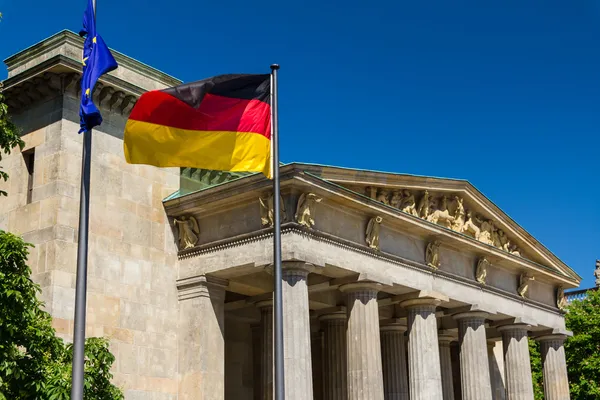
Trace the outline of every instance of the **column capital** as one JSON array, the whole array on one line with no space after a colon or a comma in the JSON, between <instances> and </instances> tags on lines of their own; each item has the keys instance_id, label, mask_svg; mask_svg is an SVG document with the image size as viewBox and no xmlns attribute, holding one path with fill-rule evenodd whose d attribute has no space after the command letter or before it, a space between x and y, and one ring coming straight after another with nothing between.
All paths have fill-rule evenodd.
<instances>
[{"instance_id":1,"label":"column capital","mask_svg":"<svg viewBox=\"0 0 600 400\"><path fill-rule=\"evenodd\" d=\"M526 324L522 323L519 323L515 324L509 324L500 326L496 328L498 332L517 331L523 331L527 332L531 329L531 325Z\"/></svg>"},{"instance_id":2,"label":"column capital","mask_svg":"<svg viewBox=\"0 0 600 400\"><path fill-rule=\"evenodd\" d=\"M535 340L541 342L556 341L561 343L561 344L566 340L568 336L565 334L548 334L546 335L545 335L534 337Z\"/></svg>"},{"instance_id":3,"label":"column capital","mask_svg":"<svg viewBox=\"0 0 600 400\"><path fill-rule=\"evenodd\" d=\"M357 282L345 284L340 286L339 290L344 293L349 293L365 291L373 291L377 293L380 291L383 286L381 283L373 282L370 281L366 282Z\"/></svg>"},{"instance_id":4,"label":"column capital","mask_svg":"<svg viewBox=\"0 0 600 400\"><path fill-rule=\"evenodd\" d=\"M228 286L228 280L206 275L201 275L192 277L180 279L175 282L178 290L178 297L179 301L196 298L197 297L217 297L225 295L225 290Z\"/></svg>"},{"instance_id":5,"label":"column capital","mask_svg":"<svg viewBox=\"0 0 600 400\"><path fill-rule=\"evenodd\" d=\"M464 312L453 315L453 319L458 320L470 318L477 319L483 319L485 320L489 315L489 313L482 311L471 311L467 312Z\"/></svg>"},{"instance_id":6,"label":"column capital","mask_svg":"<svg viewBox=\"0 0 600 400\"><path fill-rule=\"evenodd\" d=\"M399 332L403 333L407 331L407 325L398 323L390 323L392 324L381 325L380 327L380 331L383 332Z\"/></svg>"},{"instance_id":7,"label":"column capital","mask_svg":"<svg viewBox=\"0 0 600 400\"><path fill-rule=\"evenodd\" d=\"M261 308L266 308L273 307L273 300L271 299L267 300L262 300L255 303L255 306L260 309Z\"/></svg>"},{"instance_id":8,"label":"column capital","mask_svg":"<svg viewBox=\"0 0 600 400\"><path fill-rule=\"evenodd\" d=\"M347 312L345 308L346 307L342 307L345 309L339 311L327 313L320 315L318 318L319 321L324 321L339 320L346 321L347 319Z\"/></svg>"},{"instance_id":9,"label":"column capital","mask_svg":"<svg viewBox=\"0 0 600 400\"><path fill-rule=\"evenodd\" d=\"M440 345L451 345L449 344L458 340L458 338L453 335L445 333L441 333L441 331L438 335L438 341Z\"/></svg>"},{"instance_id":10,"label":"column capital","mask_svg":"<svg viewBox=\"0 0 600 400\"><path fill-rule=\"evenodd\" d=\"M442 300L435 298L417 298L405 300L400 303L400 307L408 309L425 306L430 306L435 308L441 304Z\"/></svg>"}]
</instances>

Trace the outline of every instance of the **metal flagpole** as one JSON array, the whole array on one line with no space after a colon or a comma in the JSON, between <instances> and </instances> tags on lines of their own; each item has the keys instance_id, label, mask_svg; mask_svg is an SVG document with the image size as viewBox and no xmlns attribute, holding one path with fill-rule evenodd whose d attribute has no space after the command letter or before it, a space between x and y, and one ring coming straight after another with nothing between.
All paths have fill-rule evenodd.
<instances>
[{"instance_id":1,"label":"metal flagpole","mask_svg":"<svg viewBox=\"0 0 600 400\"><path fill-rule=\"evenodd\" d=\"M279 64L274 64L270 66L272 71L271 78L271 118L272 128L271 128L273 180L274 210L274 319L274 332L273 336L274 344L274 400L284 400L285 389L284 380L284 359L283 336L282 281L281 250L280 194L279 153L278 121L277 80L277 75L279 68Z\"/></svg>"},{"instance_id":2,"label":"metal flagpole","mask_svg":"<svg viewBox=\"0 0 600 400\"><path fill-rule=\"evenodd\" d=\"M78 246L74 324L73 346L72 379L71 400L83 400L84 374L84 353L86 318L87 274L88 242L89 208L90 198L90 177L91 157L92 129L84 131L83 136L82 168L81 179L79 224L78 231ZM96 0L92 0L94 12L94 19L96 14Z\"/></svg>"}]
</instances>

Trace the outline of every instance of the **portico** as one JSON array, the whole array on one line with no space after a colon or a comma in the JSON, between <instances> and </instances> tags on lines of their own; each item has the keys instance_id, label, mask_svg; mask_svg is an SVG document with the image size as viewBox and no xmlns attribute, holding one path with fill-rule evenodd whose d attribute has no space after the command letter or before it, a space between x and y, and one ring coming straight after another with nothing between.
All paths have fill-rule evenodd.
<instances>
[{"instance_id":1,"label":"portico","mask_svg":"<svg viewBox=\"0 0 600 400\"><path fill-rule=\"evenodd\" d=\"M533 399L527 336L540 336L548 349L546 373L561 378L550 382L547 393L561 392L566 370L561 339L569 334L565 329L562 311L557 307L562 288L576 286L577 276L467 182L352 171L345 169L292 164L282 168L284 290L283 294L286 392L289 399L474 399L498 399L498 393L506 392L506 399ZM214 290L203 291L211 296L212 318L225 320L225 329L206 329L203 335L214 336L208 343L218 343L200 364L208 371L223 371L222 376L211 372L211 392L199 398L193 385L180 386L180 397L209 399L271 398L272 329L270 303L272 292L272 234L269 208L270 182L255 174L164 202L170 218L195 217L200 228L196 247L180 250L179 287L191 279L210 288L212 279L225 289L224 297ZM504 346L502 378L498 380L496 370L490 370L489 345L501 341ZM193 326L187 320L201 318L198 307L180 307L180 325ZM180 362L188 363L187 352L198 353L197 346L183 337L179 342ZM450 344L458 345L460 385L454 383ZM260 340L252 340L252 326L259 326ZM237 353L226 351L230 347L244 350ZM455 198L452 206L443 198Z\"/></svg>"}]
</instances>

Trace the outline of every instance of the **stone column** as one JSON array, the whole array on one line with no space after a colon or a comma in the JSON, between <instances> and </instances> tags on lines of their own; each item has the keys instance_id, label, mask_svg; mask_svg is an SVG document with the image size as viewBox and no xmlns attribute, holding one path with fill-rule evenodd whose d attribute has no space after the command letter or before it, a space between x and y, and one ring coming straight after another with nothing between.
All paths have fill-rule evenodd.
<instances>
[{"instance_id":1,"label":"stone column","mask_svg":"<svg viewBox=\"0 0 600 400\"><path fill-rule=\"evenodd\" d=\"M506 395L507 400L534 400L528 340L528 326L523 324L500 326L498 329L502 334L505 368Z\"/></svg>"},{"instance_id":2,"label":"stone column","mask_svg":"<svg viewBox=\"0 0 600 400\"><path fill-rule=\"evenodd\" d=\"M253 378L253 400L261 400L261 376L262 340L262 333L260 324L251 326L252 336L252 356Z\"/></svg>"},{"instance_id":3,"label":"stone column","mask_svg":"<svg viewBox=\"0 0 600 400\"><path fill-rule=\"evenodd\" d=\"M224 303L227 281L207 276L200 276L177 281L179 304L179 319L180 333L178 341L179 355L178 365L180 377L178 388L179 399L186 400L224 400L225 367L224 322Z\"/></svg>"},{"instance_id":4,"label":"stone column","mask_svg":"<svg viewBox=\"0 0 600 400\"><path fill-rule=\"evenodd\" d=\"M502 373L503 369L501 370L497 360L495 350L496 342L492 340L488 340L487 344L488 348L488 356L490 368L490 377L492 392L492 400L505 400L506 398L505 388Z\"/></svg>"},{"instance_id":5,"label":"stone column","mask_svg":"<svg viewBox=\"0 0 600 400\"><path fill-rule=\"evenodd\" d=\"M440 302L438 299L424 298L405 300L400 305L408 310L408 352L409 374L409 388L411 400L427 400L443 398L438 340L437 323L435 311Z\"/></svg>"},{"instance_id":6,"label":"stone column","mask_svg":"<svg viewBox=\"0 0 600 400\"><path fill-rule=\"evenodd\" d=\"M282 279L284 346L284 363L285 369L284 373L286 400L308 400L313 399L313 391L312 378L310 317L308 297L307 279L309 272L307 264L299 262L286 262L283 264Z\"/></svg>"},{"instance_id":7,"label":"stone column","mask_svg":"<svg viewBox=\"0 0 600 400\"><path fill-rule=\"evenodd\" d=\"M382 366L379 327L379 313L377 299L377 295L380 285L373 283L361 283L346 284L339 289L347 294L347 312L348 316L347 337L348 400L384 400L383 389Z\"/></svg>"},{"instance_id":8,"label":"stone column","mask_svg":"<svg viewBox=\"0 0 600 400\"><path fill-rule=\"evenodd\" d=\"M405 325L395 323L386 325L380 327L382 355L384 394L385 400L409 400L408 376L406 354L405 338L404 335L407 329Z\"/></svg>"},{"instance_id":9,"label":"stone column","mask_svg":"<svg viewBox=\"0 0 600 400\"><path fill-rule=\"evenodd\" d=\"M323 400L324 392L324 382L323 359L324 354L323 349L323 331L313 331L311 334L311 350L312 360L313 396L314 400Z\"/></svg>"},{"instance_id":10,"label":"stone column","mask_svg":"<svg viewBox=\"0 0 600 400\"><path fill-rule=\"evenodd\" d=\"M458 322L459 332L461 383L463 400L491 400L492 396L489 369L489 361L487 353L487 343L485 327L485 321L487 313L478 311L461 313L453 316Z\"/></svg>"},{"instance_id":11,"label":"stone column","mask_svg":"<svg viewBox=\"0 0 600 400\"><path fill-rule=\"evenodd\" d=\"M256 305L261 311L261 321L260 325L261 333L261 342L260 346L261 354L261 368L260 375L261 379L260 390L260 398L264 400L269 400L273 399L273 304L272 300L258 302Z\"/></svg>"},{"instance_id":12,"label":"stone column","mask_svg":"<svg viewBox=\"0 0 600 400\"><path fill-rule=\"evenodd\" d=\"M564 347L565 335L548 335L537 338L541 345L541 352L543 368L544 392L546 400L570 400L570 395L566 361Z\"/></svg>"},{"instance_id":13,"label":"stone column","mask_svg":"<svg viewBox=\"0 0 600 400\"><path fill-rule=\"evenodd\" d=\"M346 310L338 312L322 315L320 319L323 331L324 350L323 357L323 372L324 400L344 400L348 399L347 388L347 376L348 372L347 367L346 342L346 327L347 321Z\"/></svg>"},{"instance_id":14,"label":"stone column","mask_svg":"<svg viewBox=\"0 0 600 400\"><path fill-rule=\"evenodd\" d=\"M450 343L456 340L454 336L442 334L438 336L442 384L443 396L443 400L454 400L454 390L452 360Z\"/></svg>"}]
</instances>

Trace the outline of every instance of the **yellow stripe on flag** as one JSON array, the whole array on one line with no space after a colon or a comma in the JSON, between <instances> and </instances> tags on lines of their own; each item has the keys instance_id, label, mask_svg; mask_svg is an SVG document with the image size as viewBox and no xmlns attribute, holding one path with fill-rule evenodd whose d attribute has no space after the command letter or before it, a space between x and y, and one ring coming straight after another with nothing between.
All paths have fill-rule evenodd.
<instances>
[{"instance_id":1,"label":"yellow stripe on flag","mask_svg":"<svg viewBox=\"0 0 600 400\"><path fill-rule=\"evenodd\" d=\"M124 150L126 161L131 164L146 164L161 167L185 167L226 171L242 171L261 172L271 179L271 141L261 134L246 132L220 131L199 131L182 129L129 119L126 124L124 136Z\"/></svg>"}]
</instances>

